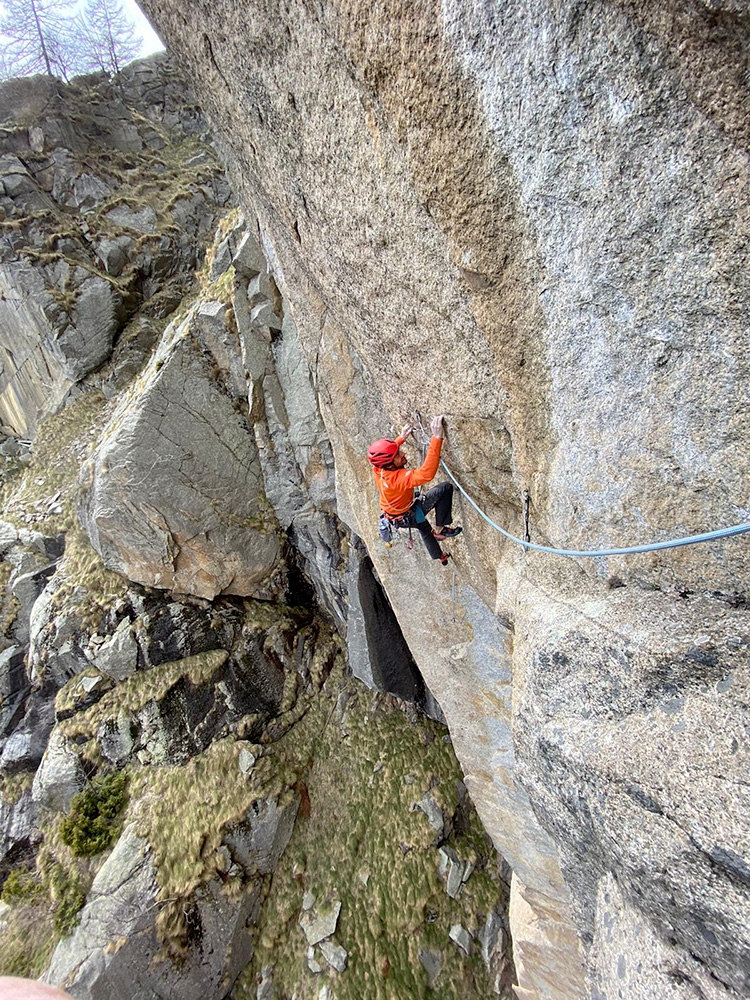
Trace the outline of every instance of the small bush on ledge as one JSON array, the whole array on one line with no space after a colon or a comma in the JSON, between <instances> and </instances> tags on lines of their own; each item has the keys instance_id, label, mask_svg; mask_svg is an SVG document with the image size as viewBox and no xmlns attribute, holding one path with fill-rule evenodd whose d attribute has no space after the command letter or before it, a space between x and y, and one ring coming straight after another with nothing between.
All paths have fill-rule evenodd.
<instances>
[{"instance_id":1,"label":"small bush on ledge","mask_svg":"<svg viewBox=\"0 0 750 1000\"><path fill-rule=\"evenodd\" d=\"M96 777L88 787L73 797L69 814L60 823L60 834L63 841L76 856L93 856L108 848L119 835L121 824L119 817L127 802L127 774L120 772L110 772Z\"/></svg>"},{"instance_id":2,"label":"small bush on ledge","mask_svg":"<svg viewBox=\"0 0 750 1000\"><path fill-rule=\"evenodd\" d=\"M34 873L17 868L10 871L4 883L0 897L3 902L11 905L18 902L25 902L44 894L44 889Z\"/></svg>"}]
</instances>

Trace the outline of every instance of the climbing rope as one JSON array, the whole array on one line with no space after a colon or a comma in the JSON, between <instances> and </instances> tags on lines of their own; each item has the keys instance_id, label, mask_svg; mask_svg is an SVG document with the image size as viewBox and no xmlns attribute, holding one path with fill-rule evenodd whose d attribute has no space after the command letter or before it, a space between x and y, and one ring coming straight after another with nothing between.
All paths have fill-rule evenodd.
<instances>
[{"instance_id":1,"label":"climbing rope","mask_svg":"<svg viewBox=\"0 0 750 1000\"><path fill-rule=\"evenodd\" d=\"M463 496L487 523L505 537L527 549L547 553L579 558L635 554L703 543L750 532L750 522L690 536L642 545L586 550L578 550L539 545L515 536L500 526L487 515L461 485L442 458L440 464ZM416 414L423 437L425 433L420 414ZM528 539L528 526L526 534Z\"/></svg>"},{"instance_id":2,"label":"climbing rope","mask_svg":"<svg viewBox=\"0 0 750 1000\"><path fill-rule=\"evenodd\" d=\"M441 465L461 493L486 522L505 537L528 549L571 557L588 557L622 555L647 552L701 543L732 536L750 531L750 522L695 535L642 545L590 550L577 550L538 545L517 537L505 530L490 518L486 514L460 484L445 462L441 458Z\"/></svg>"}]
</instances>

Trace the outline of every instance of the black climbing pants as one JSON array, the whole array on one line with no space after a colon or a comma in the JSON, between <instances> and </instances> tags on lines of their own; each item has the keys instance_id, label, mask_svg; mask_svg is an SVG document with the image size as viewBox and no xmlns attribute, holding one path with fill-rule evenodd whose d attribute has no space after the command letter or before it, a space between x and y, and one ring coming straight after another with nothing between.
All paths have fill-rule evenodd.
<instances>
[{"instance_id":1,"label":"black climbing pants","mask_svg":"<svg viewBox=\"0 0 750 1000\"><path fill-rule=\"evenodd\" d=\"M452 509L453 487L451 483L444 482L428 490L422 499L416 501L409 512L405 517L404 523L418 530L427 549L432 559L439 559L442 553L439 542L434 538L432 526L427 519L419 514L418 509L423 516L434 509L436 526L446 527L452 523Z\"/></svg>"}]
</instances>

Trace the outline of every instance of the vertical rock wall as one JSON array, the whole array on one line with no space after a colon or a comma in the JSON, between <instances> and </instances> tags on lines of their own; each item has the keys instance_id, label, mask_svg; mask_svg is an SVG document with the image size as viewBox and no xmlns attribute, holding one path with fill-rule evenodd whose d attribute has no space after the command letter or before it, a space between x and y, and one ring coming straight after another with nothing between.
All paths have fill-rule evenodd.
<instances>
[{"instance_id":1,"label":"vertical rock wall","mask_svg":"<svg viewBox=\"0 0 750 1000\"><path fill-rule=\"evenodd\" d=\"M235 187L258 218L265 253L299 331L335 454L338 512L365 541L418 665L445 712L473 799L515 875L514 936L521 997L615 996L627 956L632 995L737 997L747 993L750 943L738 915L748 905L744 729L750 633L746 613L748 550L744 539L632 558L567 561L511 546L465 508L465 533L455 547L456 579L418 554L379 548L365 446L416 411L448 413L447 461L490 517L520 534L522 490L530 489L534 539L578 548L641 543L747 521L748 349L748 12L742 3L514 3L497 6L456 2L251 5L150 0L145 5L162 34L193 70L199 99L221 137ZM707 730L722 766L717 770L695 749ZM705 814L699 819L690 805L696 786L704 787ZM681 867L689 892L664 875Z\"/></svg>"},{"instance_id":2,"label":"vertical rock wall","mask_svg":"<svg viewBox=\"0 0 750 1000\"><path fill-rule=\"evenodd\" d=\"M145 158L147 178L104 205L111 227L87 210L64 238L56 230L86 198L107 198L110 175L81 172L163 139L142 117L130 129L119 100L99 101L109 84L97 78L65 87L39 79L0 87L0 103L17 94L24 125L0 140L40 154L52 131L43 96L105 130L104 150L62 114L71 148L55 150L47 176L60 203L42 216L11 192L43 200L39 178L13 154L3 157L3 207L11 216L0 249L6 256L7 300L5 394L6 429L31 433L45 412L30 457L4 463L0 549L3 586L0 629L0 878L3 888L0 967L63 986L80 1000L127 989L138 997L242 997L276 989L327 994L329 981L357 999L379 974L388 990L435 987L466 996L508 996L514 972L507 926L507 871L472 809L445 730L414 713L414 701L439 718L363 545L337 517L333 457L300 338L259 242L257 223L232 210L223 218L203 269L190 273L216 209L207 191L228 191L202 138ZM169 132L176 79L167 60L131 67L150 110ZM96 294L123 291L122 309L143 308L125 329ZM344 670L340 638L346 636L351 670L379 691L394 690L411 705L368 692ZM303 826L270 895L266 884L288 844L298 810ZM330 893L339 896L340 924L315 930ZM177 124L200 120L194 109L175 100ZM84 304L92 322L86 330L67 322ZM178 293L189 284L199 293L176 309ZM70 314L60 302L67 280L72 274ZM158 230L141 240L128 235L135 225ZM87 278L94 258L111 278ZM1 446L4 455L22 450L12 437ZM171 211L180 227L158 228ZM53 336L45 306L61 321ZM337 839L330 838L330 815L337 816ZM324 607L340 635L317 613Z\"/></svg>"},{"instance_id":3,"label":"vertical rock wall","mask_svg":"<svg viewBox=\"0 0 750 1000\"><path fill-rule=\"evenodd\" d=\"M0 84L0 408L0 427L6 433L33 439L40 419L57 410L73 386L105 363L137 310L144 306L144 316L157 321L172 311L189 288L196 265L230 195L212 151L206 144L204 120L166 56L158 56L130 65L114 83L100 73L68 85L41 76ZM124 375L124 358L120 356L119 375Z\"/></svg>"}]
</instances>

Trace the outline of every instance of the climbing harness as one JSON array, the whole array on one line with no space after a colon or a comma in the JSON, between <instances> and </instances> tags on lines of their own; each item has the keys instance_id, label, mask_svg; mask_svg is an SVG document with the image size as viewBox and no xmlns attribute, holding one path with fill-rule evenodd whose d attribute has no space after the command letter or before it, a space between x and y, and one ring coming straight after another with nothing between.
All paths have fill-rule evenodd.
<instances>
[{"instance_id":1,"label":"climbing harness","mask_svg":"<svg viewBox=\"0 0 750 1000\"><path fill-rule=\"evenodd\" d=\"M381 512L378 519L378 532L381 540L390 546L400 538L399 529L406 529L408 533L406 545L407 549L413 549L414 541L412 531L414 524L420 524L427 520L419 502L425 497L421 488L415 495L411 508L404 514L396 517L389 515L385 512Z\"/></svg>"},{"instance_id":2,"label":"climbing harness","mask_svg":"<svg viewBox=\"0 0 750 1000\"><path fill-rule=\"evenodd\" d=\"M487 523L505 537L527 549L564 556L582 558L604 556L625 555L655 551L702 543L750 532L750 522L740 524L699 534L642 545L585 550L579 550L540 545L530 542L528 511L530 504L530 496L527 502L528 491L524 490L524 506L525 538L521 539L507 531L490 518L460 484L442 458L440 464L462 495ZM417 419L424 437L426 433L420 415L417 411Z\"/></svg>"},{"instance_id":3,"label":"climbing harness","mask_svg":"<svg viewBox=\"0 0 750 1000\"><path fill-rule=\"evenodd\" d=\"M381 510L378 519L378 535L389 549L400 540L400 529L406 529L408 535L406 544L407 550L412 550L414 546L413 528L427 523L427 518L422 505L425 498L425 491L420 486L412 492L412 500L409 509L402 514L395 516ZM380 476L382 485L383 471L398 451L398 445L388 439L379 439L368 448L368 459L374 467L375 475ZM446 566L449 556L441 550L440 562ZM427 446L423 444L423 463L425 460ZM437 539L444 536L437 536L433 529L433 534ZM407 436L414 434L411 428Z\"/></svg>"}]
</instances>

